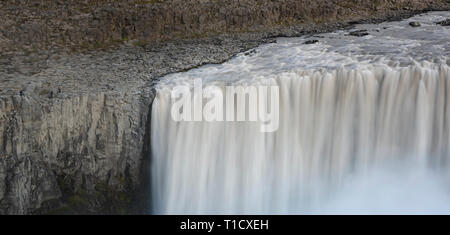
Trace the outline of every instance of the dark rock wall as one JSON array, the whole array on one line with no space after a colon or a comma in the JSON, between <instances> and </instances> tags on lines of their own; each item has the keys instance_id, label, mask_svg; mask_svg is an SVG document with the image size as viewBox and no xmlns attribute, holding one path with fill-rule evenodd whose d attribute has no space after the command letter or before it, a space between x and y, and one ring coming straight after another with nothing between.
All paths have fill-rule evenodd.
<instances>
[{"instance_id":1,"label":"dark rock wall","mask_svg":"<svg viewBox=\"0 0 450 235\"><path fill-rule=\"evenodd\" d=\"M50 105L40 104L28 97L15 96L10 99L0 99L0 214L51 213L53 208L59 208L61 213L95 213L100 211L104 213L125 213L128 203L132 200L131 194L139 183L139 174L143 158L142 151L148 112L153 93L149 90L146 97L129 95L125 93L84 95L70 99L56 101Z\"/></svg>"},{"instance_id":2,"label":"dark rock wall","mask_svg":"<svg viewBox=\"0 0 450 235\"><path fill-rule=\"evenodd\" d=\"M36 50L44 48L70 47L76 49L92 49L106 47L129 40L134 39L141 43L158 41L170 39L201 37L222 33L257 31L270 31L276 28L302 23L319 23L355 20L405 11L431 9L441 9L447 4L449 0L83 0L51 0L47 1L33 0L8 0L0 2L0 49L4 51L15 50Z\"/></svg>"}]
</instances>

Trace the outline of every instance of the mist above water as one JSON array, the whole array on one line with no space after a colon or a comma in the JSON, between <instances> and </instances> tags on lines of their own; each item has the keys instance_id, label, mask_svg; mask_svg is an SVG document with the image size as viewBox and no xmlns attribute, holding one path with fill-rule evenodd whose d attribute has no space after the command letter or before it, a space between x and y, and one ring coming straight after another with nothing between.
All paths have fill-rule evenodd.
<instances>
[{"instance_id":1,"label":"mist above water","mask_svg":"<svg viewBox=\"0 0 450 235\"><path fill-rule=\"evenodd\" d=\"M418 166L391 163L390 165L382 168L372 169L367 172L360 172L347 176L345 182L321 205L309 212L312 214L449 214L450 210L450 191L448 185L449 181L448 174L429 169L424 169Z\"/></svg>"}]
</instances>

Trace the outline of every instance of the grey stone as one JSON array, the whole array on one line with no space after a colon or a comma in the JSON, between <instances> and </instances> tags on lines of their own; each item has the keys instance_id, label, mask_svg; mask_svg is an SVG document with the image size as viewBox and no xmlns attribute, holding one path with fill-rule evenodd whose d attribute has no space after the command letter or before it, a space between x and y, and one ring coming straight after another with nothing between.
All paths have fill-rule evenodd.
<instances>
[{"instance_id":1,"label":"grey stone","mask_svg":"<svg viewBox=\"0 0 450 235\"><path fill-rule=\"evenodd\" d=\"M414 21L412 22L411 22L408 24L412 27L419 27L422 25L418 22Z\"/></svg>"},{"instance_id":2,"label":"grey stone","mask_svg":"<svg viewBox=\"0 0 450 235\"><path fill-rule=\"evenodd\" d=\"M442 26L450 26L450 19L448 19L438 22L435 23L438 24Z\"/></svg>"},{"instance_id":3,"label":"grey stone","mask_svg":"<svg viewBox=\"0 0 450 235\"><path fill-rule=\"evenodd\" d=\"M366 30L356 30L358 31L353 31L348 34L351 36L361 37L369 35L368 31Z\"/></svg>"},{"instance_id":4,"label":"grey stone","mask_svg":"<svg viewBox=\"0 0 450 235\"><path fill-rule=\"evenodd\" d=\"M306 45L318 43L320 41L316 40L308 40L303 43L304 44L308 44Z\"/></svg>"}]
</instances>

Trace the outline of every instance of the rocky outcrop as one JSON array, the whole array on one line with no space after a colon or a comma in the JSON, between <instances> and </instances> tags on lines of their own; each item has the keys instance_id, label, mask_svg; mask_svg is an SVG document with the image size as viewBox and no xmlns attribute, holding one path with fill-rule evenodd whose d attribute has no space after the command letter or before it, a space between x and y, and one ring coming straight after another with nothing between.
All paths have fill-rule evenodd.
<instances>
[{"instance_id":1,"label":"rocky outcrop","mask_svg":"<svg viewBox=\"0 0 450 235\"><path fill-rule=\"evenodd\" d=\"M138 190L146 186L144 169L149 160L149 112L153 97L152 84L164 74L181 71L208 63L220 63L239 53L263 43L275 42L277 36L295 36L347 27L361 20L390 20L408 16L413 13L433 9L448 9L450 2L441 0L337 0L333 1L301 0L272 1L252 0L139 1L135 0L123 1L102 0L90 1L23 1L7 0L0 3L0 214L83 213L126 213L129 205ZM115 49L106 51L96 50L110 46Z\"/></svg>"},{"instance_id":2,"label":"rocky outcrop","mask_svg":"<svg viewBox=\"0 0 450 235\"><path fill-rule=\"evenodd\" d=\"M119 203L127 204L131 199L130 193L138 183L138 175L143 158L141 152L143 145L148 108L152 99L152 94L150 90L141 92L148 97L135 96L131 93L95 94L87 94L69 99L55 100L43 105L30 97L15 96L5 99L0 99L0 178L0 214L17 214L34 213L37 208L43 209L66 206L66 212L91 213L102 211L106 213L120 213L125 207Z\"/></svg>"},{"instance_id":3,"label":"rocky outcrop","mask_svg":"<svg viewBox=\"0 0 450 235\"><path fill-rule=\"evenodd\" d=\"M211 36L219 33L272 31L277 28L306 23L330 23L340 21L355 21L363 19L376 18L389 14L397 15L401 12L405 12L438 9L446 8L447 0L219 0L110 0L54 0L50 1L32 0L8 0L0 2L0 49L4 51L13 50L21 50L54 49L58 47L68 47L79 50L104 48L130 40L138 40L137 43L153 42L162 40Z\"/></svg>"},{"instance_id":4,"label":"rocky outcrop","mask_svg":"<svg viewBox=\"0 0 450 235\"><path fill-rule=\"evenodd\" d=\"M450 26L450 19L446 19L446 20L438 22L435 23L443 26Z\"/></svg>"}]
</instances>

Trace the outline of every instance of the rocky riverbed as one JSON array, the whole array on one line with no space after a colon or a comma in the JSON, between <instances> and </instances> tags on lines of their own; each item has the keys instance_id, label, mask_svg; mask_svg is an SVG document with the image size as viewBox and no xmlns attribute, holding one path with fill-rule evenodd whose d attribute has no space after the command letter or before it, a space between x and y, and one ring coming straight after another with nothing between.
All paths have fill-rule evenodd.
<instances>
[{"instance_id":1,"label":"rocky riverbed","mask_svg":"<svg viewBox=\"0 0 450 235\"><path fill-rule=\"evenodd\" d=\"M208 63L220 63L240 52L246 51L263 43L275 43L279 36L297 36L351 27L358 22L376 22L401 19L424 11L450 9L450 1L261 1L268 4L257 3L253 1L227 1L231 4L219 4L214 1L191 1L182 4L178 1L148 1L143 7L146 11L157 12L175 6L183 10L182 18L183 28L177 27L182 21L170 14L152 22L157 25L169 25L148 28L149 33L160 37L144 35L147 26L138 23L151 17L139 7L129 24L121 24L122 20L126 21L127 8L117 8L114 1L80 9L65 3L78 1L55 1L55 5L46 6L46 11L53 12L64 7L72 12L69 18L62 17L50 27L45 19L55 17L40 14L28 5L23 6L24 12L30 12L31 20L23 20L24 13L17 13L21 5L15 1L2 1L0 9L4 18L0 28L0 214L65 213L149 213L151 208L147 207L148 177L147 167L151 159L148 148L150 127L149 113L154 94L152 84L165 74L182 71ZM91 36L84 30L82 24L67 20L77 16L83 18L86 25L97 24ZM208 14L206 19L200 20L201 11L192 11L195 7L218 10L219 14ZM112 44L117 25L127 25L120 29L128 36ZM55 40L45 37L29 36L34 31L54 36ZM62 32L71 35L80 34L89 36L74 37L70 40L63 40ZM105 18L96 16L106 7L111 11ZM262 21L260 14L253 13L267 8L268 15ZM110 19L115 27L101 27L106 19ZM299 8L312 2L309 11L298 11ZM55 34L44 31L54 25ZM27 28L31 21L37 30ZM295 11L299 12L296 17L302 20L293 20ZM189 17L194 19L191 24L186 23ZM215 24L224 18L225 24ZM100 41L104 47L94 47ZM139 210L129 204L139 204ZM319 10L322 3L327 11ZM64 27L74 29L65 31ZM81 47L87 43L92 46ZM28 39L19 40L27 35ZM346 15L341 12L352 12ZM250 22L251 26L243 27Z\"/></svg>"}]
</instances>

